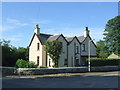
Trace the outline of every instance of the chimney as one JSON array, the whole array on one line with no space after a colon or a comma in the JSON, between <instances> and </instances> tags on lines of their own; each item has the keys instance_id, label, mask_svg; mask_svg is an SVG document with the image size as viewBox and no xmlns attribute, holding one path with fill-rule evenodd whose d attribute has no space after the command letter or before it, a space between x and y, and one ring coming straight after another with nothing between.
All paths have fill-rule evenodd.
<instances>
[{"instance_id":1,"label":"chimney","mask_svg":"<svg viewBox=\"0 0 120 90\"><path fill-rule=\"evenodd\" d=\"M84 31L84 37L90 36L89 35L89 31L87 26L86 29Z\"/></svg>"},{"instance_id":2,"label":"chimney","mask_svg":"<svg viewBox=\"0 0 120 90\"><path fill-rule=\"evenodd\" d=\"M34 33L39 34L40 33L40 29L38 24L37 23L35 30L34 28Z\"/></svg>"}]
</instances>

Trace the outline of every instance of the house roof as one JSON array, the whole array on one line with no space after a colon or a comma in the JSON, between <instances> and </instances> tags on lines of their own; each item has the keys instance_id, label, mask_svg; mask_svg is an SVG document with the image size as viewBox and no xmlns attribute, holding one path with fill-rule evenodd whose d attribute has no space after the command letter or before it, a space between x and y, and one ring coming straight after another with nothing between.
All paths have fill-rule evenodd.
<instances>
[{"instance_id":1,"label":"house roof","mask_svg":"<svg viewBox=\"0 0 120 90\"><path fill-rule=\"evenodd\" d=\"M59 35L54 35L49 37L48 40L57 40L58 38L61 34L57 34Z\"/></svg>"},{"instance_id":2,"label":"house roof","mask_svg":"<svg viewBox=\"0 0 120 90\"><path fill-rule=\"evenodd\" d=\"M83 42L85 39L85 37L83 36L79 36L77 37L79 41L79 42Z\"/></svg>"},{"instance_id":3,"label":"house roof","mask_svg":"<svg viewBox=\"0 0 120 90\"><path fill-rule=\"evenodd\" d=\"M39 33L41 34L37 35L42 44L45 44L46 40L53 35L47 34Z\"/></svg>"},{"instance_id":4,"label":"house roof","mask_svg":"<svg viewBox=\"0 0 120 90\"><path fill-rule=\"evenodd\" d=\"M75 37L67 37L66 40L70 43L73 39Z\"/></svg>"},{"instance_id":5,"label":"house roof","mask_svg":"<svg viewBox=\"0 0 120 90\"><path fill-rule=\"evenodd\" d=\"M32 42L35 35L37 36L41 43L41 44L45 44L46 40L51 36L53 35L40 33L38 36L35 32L30 42L29 46L30 46Z\"/></svg>"}]
</instances>

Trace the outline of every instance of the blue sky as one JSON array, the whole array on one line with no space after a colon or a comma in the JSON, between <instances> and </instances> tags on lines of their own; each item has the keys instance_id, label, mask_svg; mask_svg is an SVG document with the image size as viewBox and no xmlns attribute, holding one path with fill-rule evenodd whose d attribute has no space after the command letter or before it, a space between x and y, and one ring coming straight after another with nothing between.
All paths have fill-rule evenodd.
<instances>
[{"instance_id":1,"label":"blue sky","mask_svg":"<svg viewBox=\"0 0 120 90\"><path fill-rule=\"evenodd\" d=\"M83 32L86 26L90 27L89 28L91 37L95 39L95 43L96 42L103 38L103 34L102 36L106 24L109 19L113 18L118 15L118 3L116 2L56 2L58 3L52 2L7 2L9 3L3 2L2 5L2 25L0 25L0 33L2 33L2 35L0 37L6 40L11 40L11 44L17 47L27 47L33 35L34 29L36 24L39 24L41 33L55 34L59 34L61 33L65 35L66 36L78 36L83 35Z\"/></svg>"}]
</instances>

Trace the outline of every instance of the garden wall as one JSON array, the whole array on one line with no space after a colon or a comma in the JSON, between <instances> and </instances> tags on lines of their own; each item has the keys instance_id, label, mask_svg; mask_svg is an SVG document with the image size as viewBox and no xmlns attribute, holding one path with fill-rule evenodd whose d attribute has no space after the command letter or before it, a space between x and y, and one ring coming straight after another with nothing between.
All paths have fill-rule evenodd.
<instances>
[{"instance_id":1,"label":"garden wall","mask_svg":"<svg viewBox=\"0 0 120 90\"><path fill-rule=\"evenodd\" d=\"M77 73L84 72L88 72L88 67L73 67L69 68L71 67L61 68L17 68L19 69L7 67L2 67L1 69L0 67L0 71L2 71L3 76L8 75L13 75L17 74L18 75L37 75L46 74L50 74L65 73ZM96 72L102 71L100 72L105 71L118 71L119 70L120 72L120 67L116 66L104 66L102 67L91 67L91 71L94 72L98 71Z\"/></svg>"}]
</instances>

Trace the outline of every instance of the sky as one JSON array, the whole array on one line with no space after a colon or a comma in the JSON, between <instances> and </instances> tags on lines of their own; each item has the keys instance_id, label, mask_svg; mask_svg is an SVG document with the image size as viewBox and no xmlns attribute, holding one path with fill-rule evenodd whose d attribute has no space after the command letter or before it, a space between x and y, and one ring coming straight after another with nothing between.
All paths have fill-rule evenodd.
<instances>
[{"instance_id":1,"label":"sky","mask_svg":"<svg viewBox=\"0 0 120 90\"><path fill-rule=\"evenodd\" d=\"M108 20L109 20L117 16L118 14L118 2L2 2L2 25L0 25L0 37L1 39L10 40L12 45L16 47L27 47L29 44L33 35L35 26L37 24L39 24L40 30L41 33L52 34L62 34L67 37L75 36L79 36L83 35L85 27L87 26L89 28L92 39L95 39L95 43L96 42L103 39L103 35L102 35Z\"/></svg>"}]
</instances>

